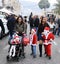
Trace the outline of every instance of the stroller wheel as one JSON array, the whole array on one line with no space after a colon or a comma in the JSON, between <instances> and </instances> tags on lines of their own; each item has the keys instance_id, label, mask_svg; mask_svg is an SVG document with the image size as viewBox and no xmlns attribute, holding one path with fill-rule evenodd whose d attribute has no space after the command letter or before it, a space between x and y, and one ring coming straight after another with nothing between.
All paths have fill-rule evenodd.
<instances>
[{"instance_id":1,"label":"stroller wheel","mask_svg":"<svg viewBox=\"0 0 60 64\"><path fill-rule=\"evenodd\" d=\"M23 53L22 56L22 58L25 58L25 53Z\"/></svg>"},{"instance_id":2,"label":"stroller wheel","mask_svg":"<svg viewBox=\"0 0 60 64\"><path fill-rule=\"evenodd\" d=\"M9 59L9 54L6 58L8 62L10 58Z\"/></svg>"},{"instance_id":3,"label":"stroller wheel","mask_svg":"<svg viewBox=\"0 0 60 64\"><path fill-rule=\"evenodd\" d=\"M9 55L6 57L7 61L10 61L11 57L10 59Z\"/></svg>"},{"instance_id":4,"label":"stroller wheel","mask_svg":"<svg viewBox=\"0 0 60 64\"><path fill-rule=\"evenodd\" d=\"M19 62L19 58L17 56L17 62Z\"/></svg>"}]
</instances>

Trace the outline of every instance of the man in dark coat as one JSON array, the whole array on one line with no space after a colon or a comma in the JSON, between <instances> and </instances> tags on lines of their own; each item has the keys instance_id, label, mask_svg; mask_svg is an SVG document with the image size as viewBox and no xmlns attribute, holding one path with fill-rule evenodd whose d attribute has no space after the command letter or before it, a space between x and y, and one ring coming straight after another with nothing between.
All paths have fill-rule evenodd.
<instances>
[{"instance_id":1,"label":"man in dark coat","mask_svg":"<svg viewBox=\"0 0 60 64\"><path fill-rule=\"evenodd\" d=\"M7 25L9 32L11 38L14 33L14 29L16 20L16 16L14 15L10 15L12 16L8 19Z\"/></svg>"}]
</instances>

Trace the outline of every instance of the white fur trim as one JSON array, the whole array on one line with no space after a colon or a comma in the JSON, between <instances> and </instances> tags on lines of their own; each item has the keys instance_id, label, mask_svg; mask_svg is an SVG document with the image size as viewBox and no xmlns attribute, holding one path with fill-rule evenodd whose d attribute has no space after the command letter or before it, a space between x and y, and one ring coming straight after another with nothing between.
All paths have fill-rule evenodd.
<instances>
[{"instance_id":1,"label":"white fur trim","mask_svg":"<svg viewBox=\"0 0 60 64\"><path fill-rule=\"evenodd\" d=\"M36 46L36 44L31 44L34 46Z\"/></svg>"}]
</instances>

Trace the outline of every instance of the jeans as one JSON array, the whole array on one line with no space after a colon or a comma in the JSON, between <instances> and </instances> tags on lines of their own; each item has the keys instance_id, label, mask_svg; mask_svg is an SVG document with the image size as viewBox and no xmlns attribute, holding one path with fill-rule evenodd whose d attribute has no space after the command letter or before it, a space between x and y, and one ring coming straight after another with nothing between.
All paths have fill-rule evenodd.
<instances>
[{"instance_id":1,"label":"jeans","mask_svg":"<svg viewBox=\"0 0 60 64\"><path fill-rule=\"evenodd\" d=\"M59 36L60 30L60 26L58 29L57 35Z\"/></svg>"},{"instance_id":2,"label":"jeans","mask_svg":"<svg viewBox=\"0 0 60 64\"><path fill-rule=\"evenodd\" d=\"M14 32L15 31L9 31L9 35L10 35L9 41L12 39Z\"/></svg>"},{"instance_id":3,"label":"jeans","mask_svg":"<svg viewBox=\"0 0 60 64\"><path fill-rule=\"evenodd\" d=\"M37 35L38 27L35 27L36 29L36 33Z\"/></svg>"},{"instance_id":4,"label":"jeans","mask_svg":"<svg viewBox=\"0 0 60 64\"><path fill-rule=\"evenodd\" d=\"M31 45L31 49L34 57L35 55L36 57L36 46Z\"/></svg>"},{"instance_id":5,"label":"jeans","mask_svg":"<svg viewBox=\"0 0 60 64\"><path fill-rule=\"evenodd\" d=\"M36 46L33 46L33 55L36 56Z\"/></svg>"}]
</instances>

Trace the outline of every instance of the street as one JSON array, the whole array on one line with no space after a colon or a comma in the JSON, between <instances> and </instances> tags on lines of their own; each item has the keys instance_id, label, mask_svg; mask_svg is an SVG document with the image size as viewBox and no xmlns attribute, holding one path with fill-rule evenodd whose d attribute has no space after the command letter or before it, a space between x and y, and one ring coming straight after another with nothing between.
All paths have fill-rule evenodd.
<instances>
[{"instance_id":1,"label":"street","mask_svg":"<svg viewBox=\"0 0 60 64\"><path fill-rule=\"evenodd\" d=\"M49 59L45 57L44 54L44 46L43 49L43 57L39 57L39 53L38 44L37 47L37 58L34 59L31 55L30 57L31 50L30 49L30 45L26 46L25 48L26 58L24 59L20 59L19 62L14 61L8 62L7 63L6 57L8 54L9 45L8 44L8 38L10 37L7 36L5 37L1 40L0 41L0 64L60 64L60 42L59 41L60 37L56 38L58 37L55 38L55 43L53 43L52 48L52 59L51 60L47 60ZM30 34L28 33L29 29L29 25L28 24L27 34Z\"/></svg>"}]
</instances>

